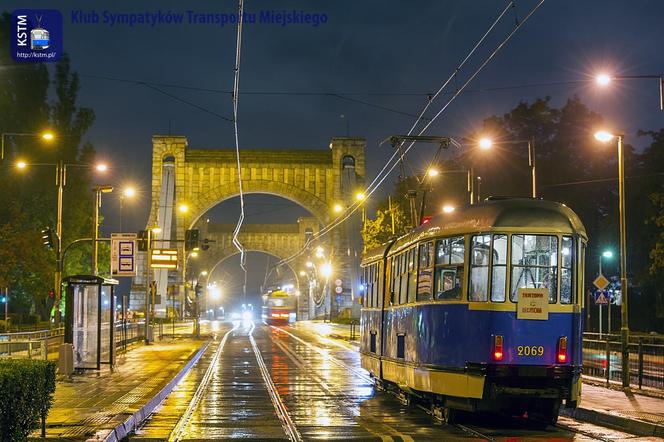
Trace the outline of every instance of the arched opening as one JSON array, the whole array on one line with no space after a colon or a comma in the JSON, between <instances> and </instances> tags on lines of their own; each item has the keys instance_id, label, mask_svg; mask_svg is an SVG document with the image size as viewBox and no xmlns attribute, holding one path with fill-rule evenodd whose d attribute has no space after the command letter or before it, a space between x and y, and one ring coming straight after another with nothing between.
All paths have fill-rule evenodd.
<instances>
[{"instance_id":1,"label":"arched opening","mask_svg":"<svg viewBox=\"0 0 664 442\"><path fill-rule=\"evenodd\" d=\"M355 168L355 159L354 157L349 155L345 155L342 159L342 167L343 169L350 168Z\"/></svg>"},{"instance_id":2,"label":"arched opening","mask_svg":"<svg viewBox=\"0 0 664 442\"><path fill-rule=\"evenodd\" d=\"M254 311L254 318L259 318L264 294L269 290L278 287L289 287L293 297L299 293L298 279L292 267L288 265L273 267L281 258L265 251L251 251L246 252L247 283L244 291L244 274L240 265L240 253L233 253L223 258L213 265L208 271L204 281L207 287L207 293L202 312L208 317L218 317L221 312L230 313L249 309Z\"/></svg>"}]
</instances>

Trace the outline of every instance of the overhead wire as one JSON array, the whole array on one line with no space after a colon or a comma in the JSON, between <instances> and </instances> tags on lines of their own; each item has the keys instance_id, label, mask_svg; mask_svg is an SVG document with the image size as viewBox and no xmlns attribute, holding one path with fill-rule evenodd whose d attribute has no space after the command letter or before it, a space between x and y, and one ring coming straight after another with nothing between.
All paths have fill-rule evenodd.
<instances>
[{"instance_id":1,"label":"overhead wire","mask_svg":"<svg viewBox=\"0 0 664 442\"><path fill-rule=\"evenodd\" d=\"M288 263L305 252L310 243L325 235L352 216L370 195L374 193L395 168L400 159L394 161L399 153L395 151L377 176L365 190L365 197L363 201L355 202L341 215L318 232L310 237L304 248L289 257L279 261L276 265ZM468 85L509 41L513 36L532 16L543 4L545 0L540 0L521 21L517 22L512 30L489 55L472 74L423 128L419 131L418 136L423 134L433 123L463 91ZM424 108L419 117L410 129L409 136L414 130L424 114L434 100L457 74L462 66L466 62L510 8L514 1L510 1L506 7L462 62L454 71ZM414 140L400 155L405 156L415 143Z\"/></svg>"},{"instance_id":2,"label":"overhead wire","mask_svg":"<svg viewBox=\"0 0 664 442\"><path fill-rule=\"evenodd\" d=\"M241 254L240 265L244 273L243 298L246 297L247 273L245 249L239 240L238 236L244 220L244 200L241 163L240 154L238 126L238 99L240 72L242 31L243 17L243 0L239 0L239 5L238 22L236 44L236 54L234 76L233 97L232 95L233 105L233 115L234 135L236 155L236 160L240 205L240 212L236 226L233 234L232 243Z\"/></svg>"}]
</instances>

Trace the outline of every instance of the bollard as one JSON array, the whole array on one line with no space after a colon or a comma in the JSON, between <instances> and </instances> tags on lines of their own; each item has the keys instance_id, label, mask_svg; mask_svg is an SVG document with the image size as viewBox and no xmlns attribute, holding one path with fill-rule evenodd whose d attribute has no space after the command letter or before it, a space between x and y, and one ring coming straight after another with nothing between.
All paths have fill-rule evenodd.
<instances>
[{"instance_id":1,"label":"bollard","mask_svg":"<svg viewBox=\"0 0 664 442\"><path fill-rule=\"evenodd\" d=\"M642 390L643 372L643 341L642 337L639 337L638 344L638 388Z\"/></svg>"},{"instance_id":2,"label":"bollard","mask_svg":"<svg viewBox=\"0 0 664 442\"><path fill-rule=\"evenodd\" d=\"M606 387L608 388L610 385L610 343L608 335L606 338Z\"/></svg>"}]
</instances>

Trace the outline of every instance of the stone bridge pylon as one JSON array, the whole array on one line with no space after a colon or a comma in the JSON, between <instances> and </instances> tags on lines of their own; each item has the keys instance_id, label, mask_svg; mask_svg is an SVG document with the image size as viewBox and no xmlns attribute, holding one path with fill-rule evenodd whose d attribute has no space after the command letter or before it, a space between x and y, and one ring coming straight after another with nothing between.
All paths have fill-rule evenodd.
<instances>
[{"instance_id":1,"label":"stone bridge pylon","mask_svg":"<svg viewBox=\"0 0 664 442\"><path fill-rule=\"evenodd\" d=\"M150 280L156 282L156 295L155 312L157 316L165 316L175 297L176 312L184 313L185 279L182 273L183 266L185 230L190 229L213 206L240 195L234 149L189 149L186 137L154 135L153 139L151 205L147 227L158 227L162 230L155 238L154 247L178 248L180 252L179 270L152 270ZM240 155L243 191L247 194L256 193L275 195L297 203L311 213L311 218L301 218L312 234L335 218L333 207L337 205L347 206L352 204L355 193L363 189L365 174L365 140L361 138L333 138L326 149L293 149L241 150ZM333 313L356 309L359 284L359 257L362 247L358 241L361 222L358 216L353 216L340 228L333 230L325 239L332 249L333 270L326 311ZM143 312L146 293L146 259L138 257L138 276L133 281L130 302L130 309ZM249 236L254 235L257 243L262 241L261 251L279 257L290 248L268 243L289 232L264 233L265 238L260 241L261 232L251 232L249 227L241 235L247 235L246 250L251 250ZM212 246L222 262L231 249ZM227 244L228 237L222 237L218 243ZM297 223L291 230L291 234L301 227ZM314 312L314 316L322 315L322 308ZM169 299L167 293L174 293ZM300 273L294 268L296 276Z\"/></svg>"}]
</instances>

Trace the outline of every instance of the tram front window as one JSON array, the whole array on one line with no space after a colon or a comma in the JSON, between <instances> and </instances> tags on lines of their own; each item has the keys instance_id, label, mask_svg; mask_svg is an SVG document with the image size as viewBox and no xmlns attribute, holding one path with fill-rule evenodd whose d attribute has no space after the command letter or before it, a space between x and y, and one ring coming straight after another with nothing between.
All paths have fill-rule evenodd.
<instances>
[{"instance_id":1,"label":"tram front window","mask_svg":"<svg viewBox=\"0 0 664 442\"><path fill-rule=\"evenodd\" d=\"M511 288L510 297L511 301L516 302L519 288L547 288L549 292L549 303L556 303L557 297L558 238L554 235L512 235L512 261Z\"/></svg>"}]
</instances>

